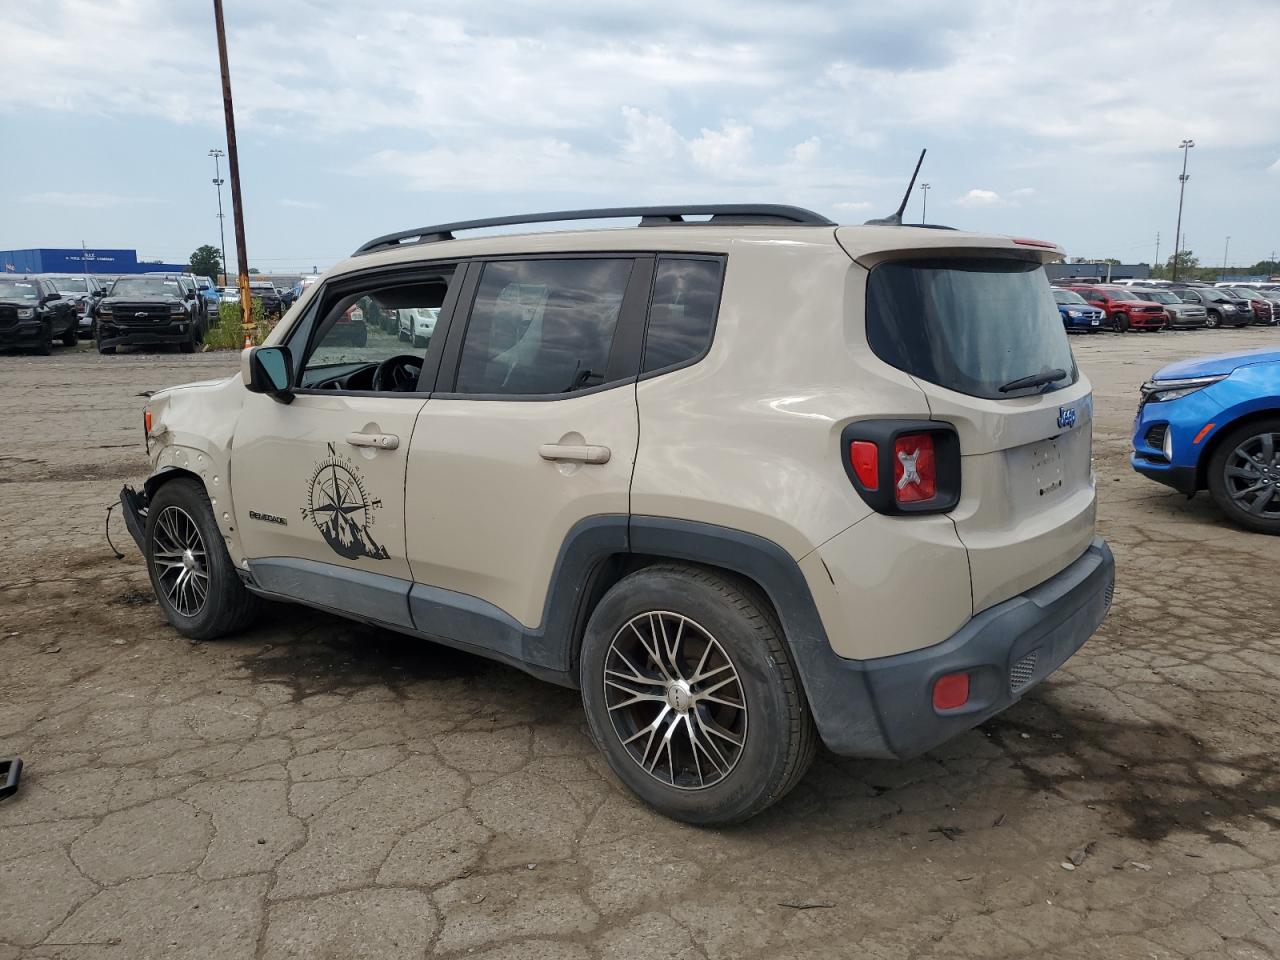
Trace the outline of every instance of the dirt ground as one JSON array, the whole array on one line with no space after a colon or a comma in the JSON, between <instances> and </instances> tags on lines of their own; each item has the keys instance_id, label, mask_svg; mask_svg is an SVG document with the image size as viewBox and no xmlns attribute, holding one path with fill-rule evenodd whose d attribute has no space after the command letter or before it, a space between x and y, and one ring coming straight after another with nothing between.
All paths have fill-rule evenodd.
<instances>
[{"instance_id":1,"label":"dirt ground","mask_svg":"<svg viewBox=\"0 0 1280 960\"><path fill-rule=\"evenodd\" d=\"M167 627L152 599L139 556L117 516L110 529L125 558L114 560L103 537L105 511L122 483L143 478L141 391L233 372L235 355L118 355L59 349L52 358L0 357L0 753L27 761L21 793L0 803L0 958L294 957L675 958L1267 958L1280 956L1280 641L1277 637L1280 542L1226 526L1203 495L1190 502L1130 472L1125 451L1139 383L1163 362L1186 356L1276 343L1280 332L1257 330L1078 337L1072 343L1096 390L1100 525L1119 561L1115 607L1101 631L1066 667L1003 716L915 762L856 762L824 755L788 800L747 825L727 830L691 829L654 816L612 781L588 741L577 695L480 659L295 608L277 608L253 632L233 641L191 645Z\"/></svg>"}]
</instances>

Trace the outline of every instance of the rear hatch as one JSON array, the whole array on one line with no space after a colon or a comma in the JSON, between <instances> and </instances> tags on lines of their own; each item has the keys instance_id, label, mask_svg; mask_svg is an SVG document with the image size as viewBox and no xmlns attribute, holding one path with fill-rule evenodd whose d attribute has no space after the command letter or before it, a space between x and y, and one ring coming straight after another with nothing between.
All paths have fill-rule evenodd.
<instances>
[{"instance_id":1,"label":"rear hatch","mask_svg":"<svg viewBox=\"0 0 1280 960\"><path fill-rule=\"evenodd\" d=\"M869 269L866 316L867 341L879 359L911 375L926 397L932 419L954 424L960 439L962 495L950 516L968 553L975 614L1059 573L1085 551L1094 537L1095 491L1091 463L1092 401L1090 385L1077 368L1041 262L1060 251L1021 247L1016 242L987 238L988 248L938 235L937 246L854 257Z\"/></svg>"}]
</instances>

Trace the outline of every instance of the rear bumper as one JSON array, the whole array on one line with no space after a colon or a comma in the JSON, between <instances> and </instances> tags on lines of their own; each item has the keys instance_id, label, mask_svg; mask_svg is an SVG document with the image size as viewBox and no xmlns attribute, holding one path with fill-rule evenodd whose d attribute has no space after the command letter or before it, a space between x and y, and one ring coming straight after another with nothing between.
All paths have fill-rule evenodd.
<instances>
[{"instance_id":1,"label":"rear bumper","mask_svg":"<svg viewBox=\"0 0 1280 960\"><path fill-rule=\"evenodd\" d=\"M1077 651L1101 624L1110 606L1114 587L1114 558L1105 541L1097 537L1081 557L1050 579L979 614L944 642L921 650L867 661L844 660L824 644L792 644L816 725L826 745L835 753L852 756L903 759L916 756L977 725L1012 705ZM968 671L970 679L969 701L960 708L942 711L933 708L932 689L940 675Z\"/></svg>"}]
</instances>

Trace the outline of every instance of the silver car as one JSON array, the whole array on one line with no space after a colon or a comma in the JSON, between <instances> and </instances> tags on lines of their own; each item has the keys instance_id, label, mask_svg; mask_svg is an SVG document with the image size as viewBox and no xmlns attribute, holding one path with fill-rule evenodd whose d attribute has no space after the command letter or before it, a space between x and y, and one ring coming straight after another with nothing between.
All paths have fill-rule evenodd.
<instances>
[{"instance_id":1,"label":"silver car","mask_svg":"<svg viewBox=\"0 0 1280 960\"><path fill-rule=\"evenodd\" d=\"M1161 304L1165 309L1171 329L1183 329L1204 327L1207 322L1207 312L1203 305L1184 302L1170 290L1130 286L1131 292L1140 299Z\"/></svg>"}]
</instances>

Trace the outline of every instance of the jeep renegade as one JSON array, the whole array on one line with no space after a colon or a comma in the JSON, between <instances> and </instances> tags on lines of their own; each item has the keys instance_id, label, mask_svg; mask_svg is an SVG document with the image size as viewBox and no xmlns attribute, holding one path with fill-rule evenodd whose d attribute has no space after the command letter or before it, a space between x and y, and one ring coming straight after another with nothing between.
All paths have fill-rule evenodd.
<instances>
[{"instance_id":1,"label":"jeep renegade","mask_svg":"<svg viewBox=\"0 0 1280 960\"><path fill-rule=\"evenodd\" d=\"M291 601L496 659L580 691L592 735L620 780L661 813L699 824L747 819L784 796L805 773L819 740L838 754L880 759L916 756L1007 708L1069 658L1100 625L1111 603L1115 563L1095 529L1091 387L1075 365L1042 264L1062 256L1052 243L897 225L839 226L810 211L780 206L697 206L578 211L439 225L376 238L307 289L262 346L244 352L240 377L160 391L145 407L145 438L153 469L142 490L122 490L123 510L167 619L185 636L206 640L246 628L263 598ZM454 233L500 225L632 217L638 227L459 238ZM378 323L353 340L352 315L434 316L430 333L408 343Z\"/></svg>"}]
</instances>

